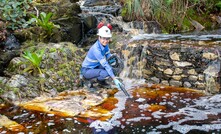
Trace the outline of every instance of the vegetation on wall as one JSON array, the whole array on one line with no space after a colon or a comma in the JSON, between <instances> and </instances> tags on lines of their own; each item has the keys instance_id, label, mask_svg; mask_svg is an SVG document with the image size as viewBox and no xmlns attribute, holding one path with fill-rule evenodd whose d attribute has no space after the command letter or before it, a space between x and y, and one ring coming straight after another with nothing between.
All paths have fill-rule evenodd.
<instances>
[{"instance_id":1,"label":"vegetation on wall","mask_svg":"<svg viewBox=\"0 0 221 134\"><path fill-rule=\"evenodd\" d=\"M211 24L208 23L212 21L211 18L211 14L216 14L220 12L221 8L221 1L219 0L127 0L125 1L124 2L124 7L122 11L122 16L123 16L125 20L129 21L134 20L153 20L157 21L166 32L173 33L179 31L183 31L190 30L191 26L190 20L195 20L199 22L203 25L207 27L211 27Z\"/></svg>"},{"instance_id":2,"label":"vegetation on wall","mask_svg":"<svg viewBox=\"0 0 221 134\"><path fill-rule=\"evenodd\" d=\"M161 27L165 32L170 33L182 32L187 31L193 29L193 25L191 24L191 20L194 20L199 23L208 28L212 28L214 21L214 14L218 14L221 9L221 0L120 0L121 3L123 3L122 15L125 21L139 20L143 21L152 20L157 21L161 26ZM50 0L38 0L40 1L32 0L0 0L0 21L6 23L7 29L15 30L25 28L30 24L29 17L31 17L26 14L31 10L33 2L50 2ZM42 34L42 38L50 37L54 28L58 28L58 26L49 21L53 13L43 13L43 12L38 15L32 15L33 19L35 19L36 25L42 28L46 34ZM0 29L0 40L4 40L4 33Z\"/></svg>"},{"instance_id":3,"label":"vegetation on wall","mask_svg":"<svg viewBox=\"0 0 221 134\"><path fill-rule=\"evenodd\" d=\"M141 17L139 16L144 17L144 13L142 7L141 3L142 4L140 0L127 0L126 3L126 7L124 11L123 9L123 13L127 13L129 14L128 19L132 20L140 18Z\"/></svg>"}]
</instances>

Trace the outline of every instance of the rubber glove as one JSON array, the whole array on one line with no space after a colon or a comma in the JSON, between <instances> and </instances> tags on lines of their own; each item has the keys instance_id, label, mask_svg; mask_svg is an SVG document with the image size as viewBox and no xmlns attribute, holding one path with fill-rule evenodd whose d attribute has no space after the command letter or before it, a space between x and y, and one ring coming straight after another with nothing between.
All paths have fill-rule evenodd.
<instances>
[{"instance_id":1,"label":"rubber glove","mask_svg":"<svg viewBox=\"0 0 221 134\"><path fill-rule=\"evenodd\" d=\"M118 79L114 79L114 82L118 89L121 90L121 87L119 87L123 85L122 84Z\"/></svg>"},{"instance_id":2,"label":"rubber glove","mask_svg":"<svg viewBox=\"0 0 221 134\"><path fill-rule=\"evenodd\" d=\"M117 61L113 58L114 59L110 59L109 61L109 64L111 64Z\"/></svg>"}]
</instances>

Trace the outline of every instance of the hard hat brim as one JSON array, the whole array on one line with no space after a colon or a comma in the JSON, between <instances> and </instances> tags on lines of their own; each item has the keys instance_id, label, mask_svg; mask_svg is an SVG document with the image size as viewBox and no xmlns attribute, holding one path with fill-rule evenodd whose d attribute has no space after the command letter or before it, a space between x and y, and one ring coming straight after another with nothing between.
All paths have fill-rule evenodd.
<instances>
[{"instance_id":1,"label":"hard hat brim","mask_svg":"<svg viewBox=\"0 0 221 134\"><path fill-rule=\"evenodd\" d=\"M101 35L98 33L97 35L101 37L106 37L111 38L112 36L112 34L108 35Z\"/></svg>"}]
</instances>

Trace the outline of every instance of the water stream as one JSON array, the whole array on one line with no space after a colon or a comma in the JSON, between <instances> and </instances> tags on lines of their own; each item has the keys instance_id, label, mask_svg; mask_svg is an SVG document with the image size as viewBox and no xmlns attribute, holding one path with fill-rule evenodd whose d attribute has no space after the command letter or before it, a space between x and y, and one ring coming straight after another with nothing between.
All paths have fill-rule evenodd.
<instances>
[{"instance_id":1,"label":"water stream","mask_svg":"<svg viewBox=\"0 0 221 134\"><path fill-rule=\"evenodd\" d=\"M145 84L146 85L137 86L128 90L133 97L127 98L122 92L118 92L112 97L100 105L95 108L98 109L105 109L110 111L113 115L110 119L104 120L99 120L92 117L84 118L78 116L74 117L62 117L51 114L26 110L19 107L11 106L7 106L1 107L0 114L6 116L12 120L24 127L22 129L12 130L0 126L0 134L9 133L17 133L21 134L26 133L32 134L49 133L53 134L58 133L78 133L85 134L94 133L117 134L132 133L137 134L154 133L186 133L190 134L197 133L220 133L221 127L221 95L206 96L201 92L189 89L166 87L157 85Z\"/></svg>"}]
</instances>

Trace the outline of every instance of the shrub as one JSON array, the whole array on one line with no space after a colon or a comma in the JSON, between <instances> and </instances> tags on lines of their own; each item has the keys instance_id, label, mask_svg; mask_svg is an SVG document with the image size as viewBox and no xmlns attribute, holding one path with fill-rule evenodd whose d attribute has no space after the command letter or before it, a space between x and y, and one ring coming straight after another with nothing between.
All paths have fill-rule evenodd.
<instances>
[{"instance_id":1,"label":"shrub","mask_svg":"<svg viewBox=\"0 0 221 134\"><path fill-rule=\"evenodd\" d=\"M26 20L25 19L28 11L30 7L30 2L31 4L32 0L0 0L0 17L3 21L7 22L7 28L14 30L21 28L24 28L28 26L28 24Z\"/></svg>"},{"instance_id":2,"label":"shrub","mask_svg":"<svg viewBox=\"0 0 221 134\"><path fill-rule=\"evenodd\" d=\"M221 9L221 4L220 0L125 0L124 7L122 11L122 16L126 17L129 21L134 20L154 20L158 22L166 32L173 33L173 32L189 30L187 29L191 27L190 20L193 19L199 21L203 20L202 24L207 24L209 19L209 15L219 13Z\"/></svg>"}]
</instances>

